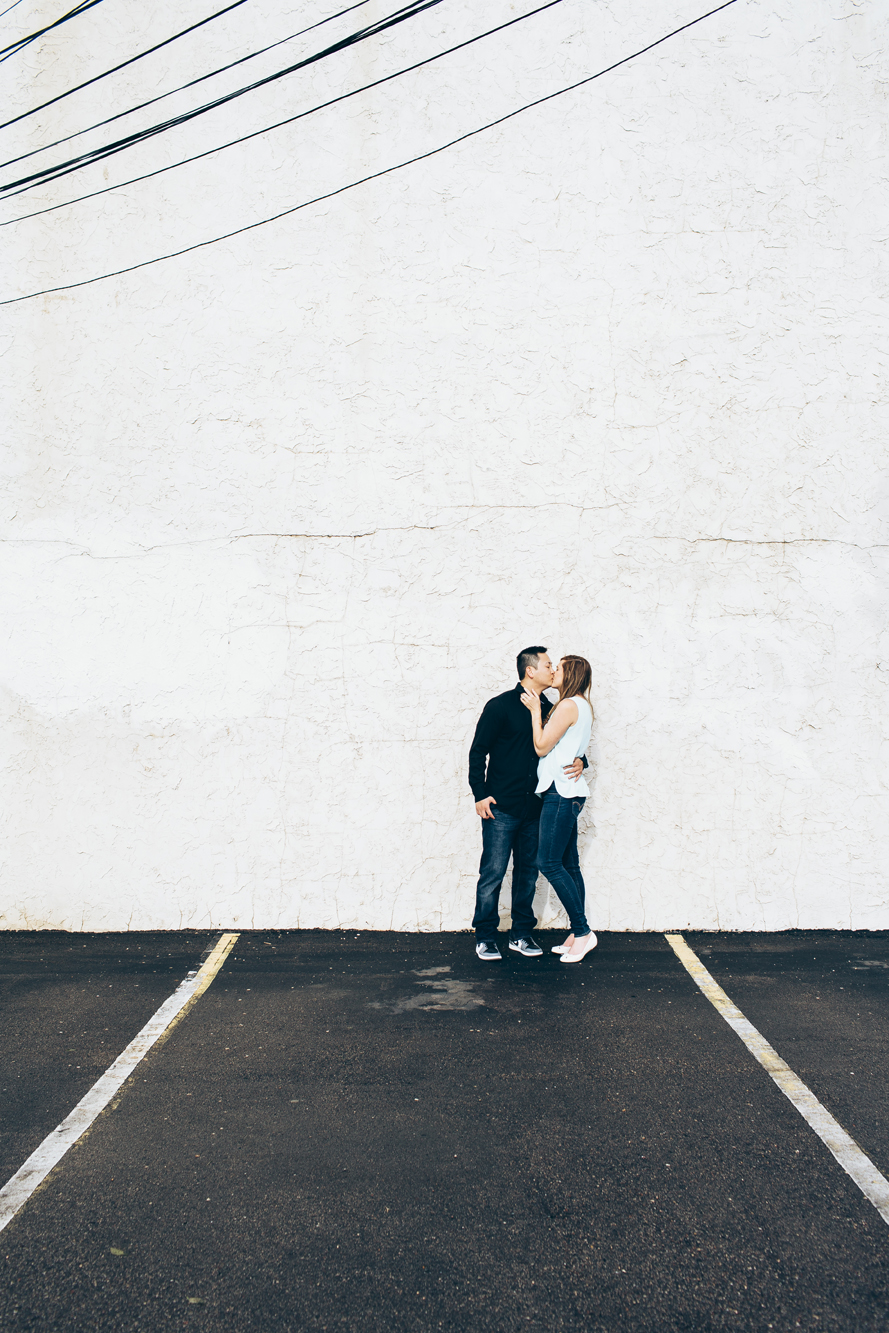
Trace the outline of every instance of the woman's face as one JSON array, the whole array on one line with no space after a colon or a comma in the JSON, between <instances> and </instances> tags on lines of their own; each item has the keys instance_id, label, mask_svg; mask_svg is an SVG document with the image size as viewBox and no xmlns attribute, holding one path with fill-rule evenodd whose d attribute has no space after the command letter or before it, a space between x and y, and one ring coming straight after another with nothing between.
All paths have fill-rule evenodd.
<instances>
[{"instance_id":1,"label":"woman's face","mask_svg":"<svg viewBox=\"0 0 889 1333\"><path fill-rule=\"evenodd\" d=\"M553 680L552 684L554 688L561 688L564 676L563 663L561 659L554 669Z\"/></svg>"}]
</instances>

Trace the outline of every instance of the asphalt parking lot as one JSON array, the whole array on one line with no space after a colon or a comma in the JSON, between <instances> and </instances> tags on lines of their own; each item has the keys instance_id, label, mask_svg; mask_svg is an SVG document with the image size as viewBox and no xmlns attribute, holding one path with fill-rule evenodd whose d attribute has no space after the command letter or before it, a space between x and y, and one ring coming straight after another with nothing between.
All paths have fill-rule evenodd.
<instances>
[{"instance_id":1,"label":"asphalt parking lot","mask_svg":"<svg viewBox=\"0 0 889 1333\"><path fill-rule=\"evenodd\" d=\"M880 1330L889 1329L889 1227L691 980L662 935L607 934L584 964L566 968L553 956L480 964L470 936L296 931L242 933L212 984L166 1038L150 1051L114 1101L0 1234L0 1327L12 1330L388 1330L646 1330ZM96 936L17 932L1 936L3 1119L0 1153L5 1181L65 1115L213 943L219 932ZM889 1173L887 1022L889 1018L889 933L687 934L685 938L726 992L884 1173Z\"/></svg>"}]
</instances>

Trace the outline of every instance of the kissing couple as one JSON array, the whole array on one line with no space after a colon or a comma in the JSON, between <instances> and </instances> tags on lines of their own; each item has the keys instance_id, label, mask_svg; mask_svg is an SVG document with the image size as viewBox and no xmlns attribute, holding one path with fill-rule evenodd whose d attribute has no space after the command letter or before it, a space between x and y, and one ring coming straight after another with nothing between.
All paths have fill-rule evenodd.
<instances>
[{"instance_id":1,"label":"kissing couple","mask_svg":"<svg viewBox=\"0 0 889 1333\"><path fill-rule=\"evenodd\" d=\"M577 820L590 791L583 775L593 718L590 700L591 666L582 656L566 655L554 667L544 646L532 646L519 652L516 662L519 684L489 700L481 713L469 754L469 782L481 821L482 851L473 922L478 957L484 961L502 960L497 941L499 892L512 854L512 921L508 948L530 958L543 953L531 934L537 923L532 904L539 872L549 880L568 915L572 931L562 945L553 946L562 963L578 963L598 942L585 917L585 889L577 851ZM542 692L552 687L560 693L555 706Z\"/></svg>"}]
</instances>

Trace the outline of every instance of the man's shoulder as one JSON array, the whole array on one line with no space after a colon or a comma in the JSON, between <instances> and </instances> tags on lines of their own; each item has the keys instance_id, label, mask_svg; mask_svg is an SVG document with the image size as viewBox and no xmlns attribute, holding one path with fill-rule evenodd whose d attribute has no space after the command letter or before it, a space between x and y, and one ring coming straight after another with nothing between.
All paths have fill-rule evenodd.
<instances>
[{"instance_id":1,"label":"man's shoulder","mask_svg":"<svg viewBox=\"0 0 889 1333\"><path fill-rule=\"evenodd\" d=\"M486 711L496 709L503 706L514 698L516 694L516 687L513 687L489 699L484 707Z\"/></svg>"}]
</instances>

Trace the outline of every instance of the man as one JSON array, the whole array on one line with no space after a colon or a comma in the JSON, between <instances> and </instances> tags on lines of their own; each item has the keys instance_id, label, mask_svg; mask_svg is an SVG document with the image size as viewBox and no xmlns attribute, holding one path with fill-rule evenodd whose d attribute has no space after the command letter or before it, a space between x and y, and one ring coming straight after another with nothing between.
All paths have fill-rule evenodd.
<instances>
[{"instance_id":1,"label":"man","mask_svg":"<svg viewBox=\"0 0 889 1333\"><path fill-rule=\"evenodd\" d=\"M481 714L469 754L469 782L482 823L482 852L473 923L476 934L476 953L484 961L496 961L502 958L496 939L499 917L499 892L512 853L512 922L508 948L529 958L543 953L531 935L534 928L533 899L538 876L537 865L538 827L541 808L540 798L536 795L538 758L534 748L531 713L520 701L524 689L540 696L543 723L554 705L541 693L552 684L554 672L546 647L532 646L517 654L518 686L489 700ZM564 768L567 775L578 779L588 763L583 756Z\"/></svg>"}]
</instances>

